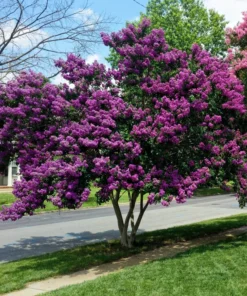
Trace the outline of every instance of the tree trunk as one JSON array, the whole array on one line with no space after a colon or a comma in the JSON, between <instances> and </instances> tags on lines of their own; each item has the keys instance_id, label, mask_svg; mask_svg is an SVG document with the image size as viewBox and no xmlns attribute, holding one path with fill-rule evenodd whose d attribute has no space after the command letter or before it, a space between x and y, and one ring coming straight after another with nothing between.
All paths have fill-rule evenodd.
<instances>
[{"instance_id":1,"label":"tree trunk","mask_svg":"<svg viewBox=\"0 0 247 296\"><path fill-rule=\"evenodd\" d=\"M124 221L122 215L118 202L120 193L117 193L115 198L112 198L112 202L117 219L120 233L120 241L122 246L126 248L130 248L134 247L136 236L137 231L141 222L144 213L148 206L148 202L144 207L143 204L143 195L141 192L140 211L136 222L135 224L134 217L134 213L135 203L137 198L139 194L139 192L133 192L130 201L130 207L126 217ZM129 232L128 233L129 223L131 226L131 231Z\"/></svg>"},{"instance_id":2,"label":"tree trunk","mask_svg":"<svg viewBox=\"0 0 247 296\"><path fill-rule=\"evenodd\" d=\"M120 242L121 240L121 245L126 248L130 248L134 247L136 236L136 231L132 229L132 230L129 234L128 229L127 227L124 227L124 232L123 230L121 234L120 232L121 237Z\"/></svg>"}]
</instances>

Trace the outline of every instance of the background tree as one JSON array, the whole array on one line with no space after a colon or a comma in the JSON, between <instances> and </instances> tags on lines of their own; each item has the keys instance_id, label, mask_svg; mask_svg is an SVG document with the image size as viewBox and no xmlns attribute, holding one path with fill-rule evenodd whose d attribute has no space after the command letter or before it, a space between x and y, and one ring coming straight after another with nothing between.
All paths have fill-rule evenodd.
<instances>
[{"instance_id":1,"label":"background tree","mask_svg":"<svg viewBox=\"0 0 247 296\"><path fill-rule=\"evenodd\" d=\"M223 55L226 53L225 34L225 28L227 23L225 20L224 16L212 9L208 10L201 0L149 0L146 9L146 13L140 15L142 20L145 16L151 20L151 28L162 28L165 32L165 37L168 43L172 48L176 48L182 50L189 51L193 44L197 43L205 49L214 55ZM120 57L113 51L111 51L110 55L107 59L110 64L114 67L116 67ZM139 22L134 22L133 24L137 24Z\"/></svg>"},{"instance_id":2,"label":"background tree","mask_svg":"<svg viewBox=\"0 0 247 296\"><path fill-rule=\"evenodd\" d=\"M169 45L175 48L187 51L190 50L192 45L196 43L202 46L213 55L221 55L225 53L226 49L224 37L226 22L224 16L212 9L207 9L201 0L149 0L145 16L151 19L153 28L164 28L166 39Z\"/></svg>"},{"instance_id":3,"label":"background tree","mask_svg":"<svg viewBox=\"0 0 247 296\"><path fill-rule=\"evenodd\" d=\"M14 158L20 166L22 177L21 181L14 184L14 190L17 200L12 206L4 208L0 215L0 219L19 219L25 214L31 214L47 200L60 208L77 208L87 201L91 186L98 187L97 200L99 204L111 201L117 218L122 246L132 247L143 216L148 206L157 203L167 206L175 199L179 204L185 202L201 184L207 183L211 176L221 183L228 178L235 181L239 196L240 205L244 206L247 190L247 174L246 155L247 135L241 135L237 130L234 119L246 113L243 94L243 86L237 78L230 75L228 64L212 56L195 44L190 54L180 50L169 48L162 29L153 29L150 33L150 22L145 18L138 27L131 25L117 33L102 35L104 43L114 49L121 57L117 70L106 69L104 65L95 62L91 66L79 57L69 54L67 61L61 60L57 61L57 65L61 70L63 77L75 86L71 88L65 84L58 86L49 84L41 74L23 73L17 79L0 87L0 163L7 163ZM122 215L119 202L124 191L129 195L129 208L126 217ZM134 217L135 206L139 199L139 213Z\"/></svg>"},{"instance_id":4,"label":"background tree","mask_svg":"<svg viewBox=\"0 0 247 296\"><path fill-rule=\"evenodd\" d=\"M41 71L50 75L54 74L54 65L53 61L55 57L63 55L72 52L83 55L92 51L93 46L101 41L100 36L100 32L107 29L108 23L113 20L103 15L96 15L89 7L86 0L80 9L75 9L74 0L4 0L1 2L0 19L0 77L2 81L5 76L11 77L15 74L27 69L34 69Z\"/></svg>"}]
</instances>

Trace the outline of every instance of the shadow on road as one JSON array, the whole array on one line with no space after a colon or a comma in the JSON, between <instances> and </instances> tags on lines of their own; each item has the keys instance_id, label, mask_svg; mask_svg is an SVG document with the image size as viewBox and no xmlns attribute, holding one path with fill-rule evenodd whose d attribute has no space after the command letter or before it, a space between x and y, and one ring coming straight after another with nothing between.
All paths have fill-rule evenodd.
<instances>
[{"instance_id":1,"label":"shadow on road","mask_svg":"<svg viewBox=\"0 0 247 296\"><path fill-rule=\"evenodd\" d=\"M34 236L28 239L23 239L14 244L6 245L0 249L0 263L17 260L23 258L39 255L46 253L54 252L60 250L67 249L87 244L92 243L114 239L119 237L119 231L115 230L104 231L106 232L92 233L88 231L78 233L74 233L72 232L68 233L64 236L54 236L46 237Z\"/></svg>"}]
</instances>

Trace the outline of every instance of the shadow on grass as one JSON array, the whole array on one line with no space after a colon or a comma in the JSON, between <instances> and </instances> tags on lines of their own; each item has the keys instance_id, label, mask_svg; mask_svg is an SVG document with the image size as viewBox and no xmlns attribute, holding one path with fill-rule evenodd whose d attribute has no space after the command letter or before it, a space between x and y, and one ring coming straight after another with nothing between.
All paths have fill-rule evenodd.
<instances>
[{"instance_id":1,"label":"shadow on grass","mask_svg":"<svg viewBox=\"0 0 247 296\"><path fill-rule=\"evenodd\" d=\"M60 251L7 263L0 264L0 294L23 288L26 283L41 280L53 276L67 274L96 266L96 271L100 272L101 264L113 261L146 251L155 249L170 243L189 240L200 237L206 237L227 230L241 227L247 225L247 214L242 214L235 216L211 220L193 224L156 231L143 233L138 235L136 247L130 250L122 248L118 241L105 241L120 235L114 230L93 234L89 232L75 233L68 233L72 240L65 241L63 237L59 236L55 236L47 238L43 237L34 237L29 240L23 240L12 246L7 245L0 249L1 260L6 260L6 256L10 256L12 260L18 259L23 251L25 256L30 256L33 250L38 250L43 252L46 247L52 251L53 247L61 246L61 248L71 248L76 241L82 246L71 249ZM88 245L82 245L90 239L95 242L98 240L106 240L99 243ZM232 248L237 245L230 239L228 248ZM198 252L205 251L204 247L198 247ZM190 251L178 256L187 256ZM154 252L159 253L159 248ZM206 246L206 249L214 248ZM218 247L221 248L221 242Z\"/></svg>"},{"instance_id":2,"label":"shadow on grass","mask_svg":"<svg viewBox=\"0 0 247 296\"><path fill-rule=\"evenodd\" d=\"M113 261L140 252L140 248L131 250L123 249L118 241L107 241L114 236L118 236L118 231L113 230L105 232L93 234L89 232L82 232L81 234L67 233L72 237L71 241L64 241L62 237L56 236L47 238L41 237L34 237L29 240L23 240L12 246L6 246L0 250L1 260L12 259L17 259L23 256L27 257L31 255L33 250L37 251L44 252L43 248L50 248L46 251L51 253L23 259L16 261L0 264L0 294L24 288L26 283L34 281L38 281L52 276L68 274L94 266ZM59 245L63 248L69 249L55 252L52 252L52 248ZM85 239L89 239L93 242L100 240L105 240L105 241L88 245L82 245L88 243ZM76 244L80 244L80 247L75 247Z\"/></svg>"},{"instance_id":3,"label":"shadow on grass","mask_svg":"<svg viewBox=\"0 0 247 296\"><path fill-rule=\"evenodd\" d=\"M228 217L208 220L197 223L190 224L188 225L178 226L166 229L149 232L145 232L140 234L137 239L137 244L145 242L145 244L149 244L153 245L154 244L158 246L162 245L165 243L172 242L172 243L180 241L184 241L189 240L200 237L205 237L221 232L231 229L238 228L243 226L247 226L247 214L239 214L241 215L236 215Z\"/></svg>"},{"instance_id":4,"label":"shadow on grass","mask_svg":"<svg viewBox=\"0 0 247 296\"><path fill-rule=\"evenodd\" d=\"M104 244L109 240L117 239L119 236L119 230L111 230L103 232L93 233L86 231L79 233L74 233L72 232L68 233L64 236L53 236L47 237L39 236L28 239L23 239L14 244L6 245L0 249L0 262L12 261L33 256L44 254L44 252L49 253L55 252L60 249L70 253L71 250L65 250L69 249L81 246L85 249L85 245L89 243L91 244L101 242ZM159 247L168 243L171 243L193 239L193 238L209 236L229 229L241 227L247 225L247 214L242 214L240 215L217 219L181 226L174 227L166 229L149 232L144 232L141 228L139 231L139 235L137 236L136 247L138 249L151 249ZM110 244L118 244L117 240L116 242L110 242Z\"/></svg>"}]
</instances>

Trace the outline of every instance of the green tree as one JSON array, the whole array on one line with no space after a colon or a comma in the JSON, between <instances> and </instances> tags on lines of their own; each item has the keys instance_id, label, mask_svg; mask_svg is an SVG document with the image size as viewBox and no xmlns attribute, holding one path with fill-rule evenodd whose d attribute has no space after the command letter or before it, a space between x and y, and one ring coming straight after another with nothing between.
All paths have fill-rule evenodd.
<instances>
[{"instance_id":1,"label":"green tree","mask_svg":"<svg viewBox=\"0 0 247 296\"><path fill-rule=\"evenodd\" d=\"M149 0L145 14L141 14L141 20L145 17L149 18L152 22L151 29L156 28L163 28L165 31L165 36L168 43L171 47L187 51L191 49L192 44L196 43L200 45L212 54L215 55L222 55L226 52L225 35L225 30L227 23L224 17L214 10L206 8L201 0ZM107 60L113 67L117 67L117 63L120 57L115 52L111 51Z\"/></svg>"},{"instance_id":2,"label":"green tree","mask_svg":"<svg viewBox=\"0 0 247 296\"><path fill-rule=\"evenodd\" d=\"M187 51L191 48L192 44L196 43L205 47L205 49L216 55L224 53L226 49L224 36L225 32L226 23L224 16L211 9L208 11L201 0L150 0L147 6L147 10L145 16L151 19L153 28L164 28L166 35L166 40L172 47Z\"/></svg>"}]
</instances>

